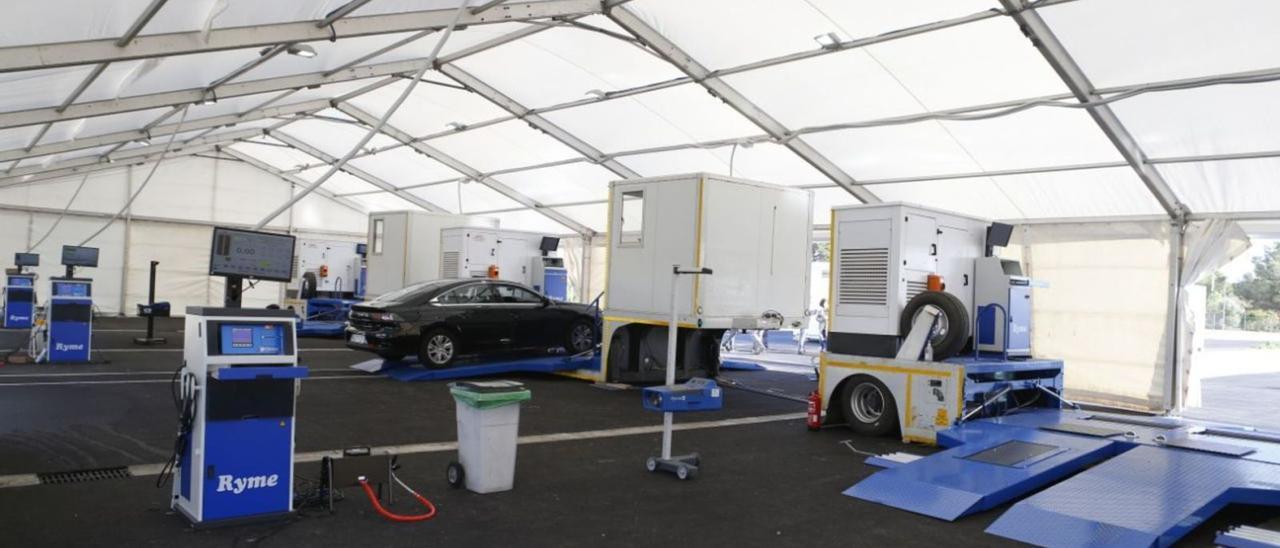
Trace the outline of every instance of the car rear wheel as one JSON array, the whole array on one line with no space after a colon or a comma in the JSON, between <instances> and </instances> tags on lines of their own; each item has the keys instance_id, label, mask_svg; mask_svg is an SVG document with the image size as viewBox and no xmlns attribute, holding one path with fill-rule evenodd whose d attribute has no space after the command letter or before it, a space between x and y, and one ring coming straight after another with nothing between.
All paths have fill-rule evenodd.
<instances>
[{"instance_id":1,"label":"car rear wheel","mask_svg":"<svg viewBox=\"0 0 1280 548\"><path fill-rule=\"evenodd\" d=\"M459 346L456 335L448 330L436 329L427 333L422 339L420 344L419 359L427 368L442 369L450 367L457 357Z\"/></svg>"},{"instance_id":2,"label":"car rear wheel","mask_svg":"<svg viewBox=\"0 0 1280 548\"><path fill-rule=\"evenodd\" d=\"M595 346L596 340L595 330L591 323L585 320L577 320L571 323L567 332L565 346L568 353L574 355L586 352L590 350Z\"/></svg>"}]
</instances>

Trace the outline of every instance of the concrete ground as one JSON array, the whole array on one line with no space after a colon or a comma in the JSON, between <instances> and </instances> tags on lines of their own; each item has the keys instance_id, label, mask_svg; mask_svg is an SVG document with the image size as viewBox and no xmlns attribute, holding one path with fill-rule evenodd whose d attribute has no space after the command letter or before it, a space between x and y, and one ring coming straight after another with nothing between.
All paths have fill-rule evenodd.
<instances>
[{"instance_id":1,"label":"concrete ground","mask_svg":"<svg viewBox=\"0 0 1280 548\"><path fill-rule=\"evenodd\" d=\"M101 319L95 341L109 363L90 365L4 365L0 367L0 537L6 546L211 546L215 545L548 546L808 546L838 543L892 546L1000 546L1012 543L982 532L1003 508L948 523L841 496L843 490L875 471L841 442L849 439L861 452L931 451L887 438L860 438L837 426L813 434L804 429L800 399L814 387L802 361L781 370L726 373L726 378L752 390L728 389L723 411L678 417L677 424L700 427L675 433L675 449L700 451L705 464L702 475L689 483L645 472L641 463L658 448L660 416L641 410L638 390L604 390L580 381L545 375L515 375L532 389L534 398L523 407L516 488L506 493L483 495L448 489L443 474L446 463L455 458L453 403L443 382L404 383L347 369L367 357L330 340L302 340L302 361L314 374L303 383L298 406L297 454L362 445L400 446L401 477L438 504L439 517L426 523L394 524L377 517L359 490L347 489L334 514L308 507L287 523L194 531L168 509L168 488L157 489L146 467L167 458L177 424L168 379L181 361L179 322L163 322L162 332L171 342L163 347L138 348L129 341L141 331L137 320ZM139 476L59 485L12 485L30 481L31 474L130 465ZM1234 523L1259 523L1275 516L1274 508L1234 507L1195 531L1183 544L1209 545L1214 531ZM319 474L315 461L297 466L300 488ZM20 343L22 333L0 331L0 349ZM408 497L399 496L393 511L416 512Z\"/></svg>"}]
</instances>

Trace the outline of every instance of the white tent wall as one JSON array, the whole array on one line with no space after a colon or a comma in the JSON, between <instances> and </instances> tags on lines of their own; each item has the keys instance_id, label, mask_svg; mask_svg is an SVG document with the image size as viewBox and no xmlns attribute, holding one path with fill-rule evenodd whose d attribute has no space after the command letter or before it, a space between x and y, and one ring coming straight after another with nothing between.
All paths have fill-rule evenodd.
<instances>
[{"instance_id":1,"label":"white tent wall","mask_svg":"<svg viewBox=\"0 0 1280 548\"><path fill-rule=\"evenodd\" d=\"M149 261L160 261L156 298L171 302L177 314L189 306L221 303L223 280L207 276L212 225L249 226L296 192L288 182L239 162L190 157L169 159L158 168L147 188L137 198L129 212L86 245L100 248L100 267L80 270L79 274L95 279L94 300L100 314L134 314L134 305L147 299ZM77 245L100 227L125 204L132 190L143 182L151 164L93 173L57 228L34 252L41 254L39 299L48 299L48 284L42 281L64 273L59 261L62 244ZM49 231L84 176L0 189L1 253L23 252ZM363 241L368 215L313 193L267 227L304 237ZM281 301L283 284L264 282L244 294L245 306L263 306Z\"/></svg>"},{"instance_id":2,"label":"white tent wall","mask_svg":"<svg viewBox=\"0 0 1280 548\"><path fill-rule=\"evenodd\" d=\"M1175 245L1172 225L1166 221L1104 222L1020 225L1008 250L1011 257L1019 255L1029 276L1048 283L1049 288L1035 289L1033 348L1038 356L1062 359L1066 365L1066 397L1085 402L1145 411L1163 411L1167 405L1166 387L1171 360L1170 334L1171 254Z\"/></svg>"}]
</instances>

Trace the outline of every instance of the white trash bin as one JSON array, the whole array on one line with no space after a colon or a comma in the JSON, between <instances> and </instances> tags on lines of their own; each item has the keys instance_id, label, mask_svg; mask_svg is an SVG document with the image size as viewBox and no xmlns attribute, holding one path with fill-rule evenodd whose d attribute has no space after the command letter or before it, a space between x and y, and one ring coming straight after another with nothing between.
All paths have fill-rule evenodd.
<instances>
[{"instance_id":1,"label":"white trash bin","mask_svg":"<svg viewBox=\"0 0 1280 548\"><path fill-rule=\"evenodd\" d=\"M450 390L456 401L456 412L459 462L449 464L448 476L450 484L456 487L464 485L471 491L482 494L511 490L514 482L519 419L520 403L531 398L531 393L521 383L501 380L450 383Z\"/></svg>"}]
</instances>

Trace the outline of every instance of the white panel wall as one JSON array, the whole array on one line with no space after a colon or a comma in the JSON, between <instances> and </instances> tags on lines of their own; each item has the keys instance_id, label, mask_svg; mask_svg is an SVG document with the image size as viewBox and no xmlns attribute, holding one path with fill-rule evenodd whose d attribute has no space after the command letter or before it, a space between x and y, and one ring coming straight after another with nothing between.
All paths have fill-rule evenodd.
<instances>
[{"instance_id":1,"label":"white panel wall","mask_svg":"<svg viewBox=\"0 0 1280 548\"><path fill-rule=\"evenodd\" d=\"M94 300L100 314L136 313L136 303L147 301L149 261L158 260L157 299L172 302L176 314L191 305L220 304L224 286L222 280L207 276L211 228L213 224L253 225L296 191L281 179L242 163L190 157L171 160L160 166L146 189L134 201L130 219L119 219L86 245L100 248L100 266L95 269L83 269L77 274L95 279ZM62 244L76 245L101 227L127 202L131 187L135 190L151 170L149 165L92 174L57 228L33 251L41 255L42 266L34 270L41 276L38 295L42 302L48 298L48 277L64 274L59 261ZM22 252L49 232L82 180L83 176L48 182L0 189L0 262L8 265L13 252ZM310 237L363 241L367 215L315 193L303 199L268 226ZM244 305L258 307L280 302L281 284L264 281L244 294Z\"/></svg>"}]
</instances>

